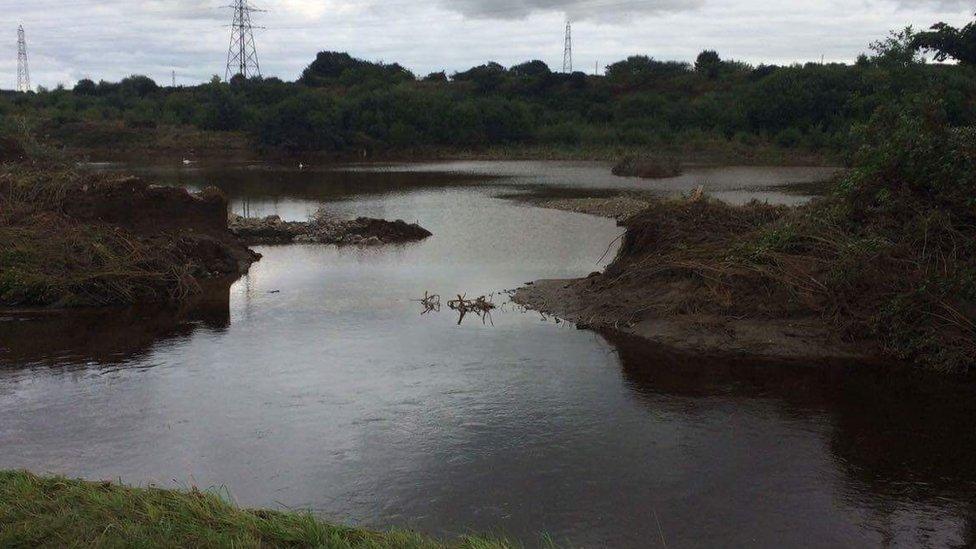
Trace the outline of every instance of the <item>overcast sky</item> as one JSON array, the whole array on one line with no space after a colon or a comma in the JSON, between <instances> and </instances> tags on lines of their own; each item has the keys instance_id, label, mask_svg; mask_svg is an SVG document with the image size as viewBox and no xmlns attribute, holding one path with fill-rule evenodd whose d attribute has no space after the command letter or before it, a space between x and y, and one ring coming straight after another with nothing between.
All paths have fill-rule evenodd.
<instances>
[{"instance_id":1,"label":"overcast sky","mask_svg":"<svg viewBox=\"0 0 976 549\"><path fill-rule=\"evenodd\" d=\"M780 64L818 60L851 61L889 30L910 25L923 28L941 20L958 26L972 19L976 6L975 0L343 0L252 0L252 5L269 11L256 14L254 24L267 28L255 32L263 74L293 81L319 50L347 51L360 58L400 63L421 75L440 70L457 71L492 60L508 65L537 58L561 69L564 28L567 17L573 20L575 68L592 72L599 61L601 66L637 53L661 59L693 60L701 49L717 49L724 58ZM82 77L115 80L130 74L146 74L165 84L175 69L178 83L195 83L224 72L231 11L220 7L231 0L0 0L0 33L6 34L6 55L0 54L0 88L13 88L16 82L16 28L21 22L26 28L33 84L48 86L64 83L70 85Z\"/></svg>"}]
</instances>

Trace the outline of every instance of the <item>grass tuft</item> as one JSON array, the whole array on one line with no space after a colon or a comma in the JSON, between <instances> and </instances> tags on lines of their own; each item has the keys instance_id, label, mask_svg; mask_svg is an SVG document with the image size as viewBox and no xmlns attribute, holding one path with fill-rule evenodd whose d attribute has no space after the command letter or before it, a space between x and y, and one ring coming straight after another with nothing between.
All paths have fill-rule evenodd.
<instances>
[{"instance_id":1,"label":"grass tuft","mask_svg":"<svg viewBox=\"0 0 976 549\"><path fill-rule=\"evenodd\" d=\"M328 524L318 520L310 514L240 509L228 503L216 494L193 490L183 492L153 488L131 488L104 482L98 483L55 477L40 477L27 472L0 471L0 547L223 547L232 548L285 547L313 547L343 549L374 549L388 548L421 549L461 548L468 549L493 549L514 547L509 542L467 536L448 544L412 532L400 531L382 533Z\"/></svg>"}]
</instances>

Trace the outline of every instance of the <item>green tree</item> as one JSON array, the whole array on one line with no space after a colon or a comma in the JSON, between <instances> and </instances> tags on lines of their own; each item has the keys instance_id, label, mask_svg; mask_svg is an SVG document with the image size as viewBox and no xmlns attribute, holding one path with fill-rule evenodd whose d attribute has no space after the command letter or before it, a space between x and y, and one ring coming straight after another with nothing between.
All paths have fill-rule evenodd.
<instances>
[{"instance_id":1,"label":"green tree","mask_svg":"<svg viewBox=\"0 0 976 549\"><path fill-rule=\"evenodd\" d=\"M361 67L365 62L352 57L347 53L326 51L317 53L315 60L302 72L300 82L308 86L321 86L338 79L346 70Z\"/></svg>"},{"instance_id":2,"label":"green tree","mask_svg":"<svg viewBox=\"0 0 976 549\"><path fill-rule=\"evenodd\" d=\"M705 50L698 55L694 66L696 72L705 76L710 79L715 79L719 76L722 66L722 61L718 53L713 50Z\"/></svg>"},{"instance_id":3,"label":"green tree","mask_svg":"<svg viewBox=\"0 0 976 549\"><path fill-rule=\"evenodd\" d=\"M423 78L423 81L427 82L448 83L448 78L445 71L441 71L439 72L434 72L429 74Z\"/></svg>"},{"instance_id":4,"label":"green tree","mask_svg":"<svg viewBox=\"0 0 976 549\"><path fill-rule=\"evenodd\" d=\"M939 63L951 58L967 65L976 65L976 22L971 22L961 29L956 28L941 22L932 27L930 31L920 33L913 38L912 45L916 50L926 50L935 52L935 58Z\"/></svg>"},{"instance_id":5,"label":"green tree","mask_svg":"<svg viewBox=\"0 0 976 549\"><path fill-rule=\"evenodd\" d=\"M294 151L319 150L338 150L342 148L345 141L338 109L334 99L313 89L294 95L263 113L258 121L256 135L259 144Z\"/></svg>"},{"instance_id":6,"label":"green tree","mask_svg":"<svg viewBox=\"0 0 976 549\"><path fill-rule=\"evenodd\" d=\"M892 31L886 39L872 43L871 48L876 54L874 59L875 63L883 67L892 68L910 67L923 61L915 44L916 34L913 28L909 26L900 31Z\"/></svg>"},{"instance_id":7,"label":"green tree","mask_svg":"<svg viewBox=\"0 0 976 549\"><path fill-rule=\"evenodd\" d=\"M93 96L97 94L97 85L91 79L82 79L77 82L73 89L74 94L84 96Z\"/></svg>"},{"instance_id":8,"label":"green tree","mask_svg":"<svg viewBox=\"0 0 976 549\"><path fill-rule=\"evenodd\" d=\"M509 72L518 77L546 77L552 74L552 72L548 65L542 61L538 60L533 60L512 67Z\"/></svg>"},{"instance_id":9,"label":"green tree","mask_svg":"<svg viewBox=\"0 0 976 549\"><path fill-rule=\"evenodd\" d=\"M690 66L686 63L671 61L665 62L656 60L647 56L632 56L625 60L607 66L606 76L608 80L616 84L642 86L687 74Z\"/></svg>"},{"instance_id":10,"label":"green tree","mask_svg":"<svg viewBox=\"0 0 976 549\"><path fill-rule=\"evenodd\" d=\"M503 66L495 62L489 62L487 64L473 68L467 71L457 73L451 78L455 81L462 82L473 82L478 90L484 93L488 93L496 91L506 79L508 72Z\"/></svg>"},{"instance_id":11,"label":"green tree","mask_svg":"<svg viewBox=\"0 0 976 549\"><path fill-rule=\"evenodd\" d=\"M146 96L159 90L159 86L149 77L141 75L133 75L122 80L119 84L120 91L125 95L136 96L141 98Z\"/></svg>"},{"instance_id":12,"label":"green tree","mask_svg":"<svg viewBox=\"0 0 976 549\"><path fill-rule=\"evenodd\" d=\"M216 82L211 82L207 87L207 92L204 98L203 107L198 111L197 125L206 130L231 131L242 129L244 124L244 109L240 100L232 91L229 85Z\"/></svg>"}]
</instances>

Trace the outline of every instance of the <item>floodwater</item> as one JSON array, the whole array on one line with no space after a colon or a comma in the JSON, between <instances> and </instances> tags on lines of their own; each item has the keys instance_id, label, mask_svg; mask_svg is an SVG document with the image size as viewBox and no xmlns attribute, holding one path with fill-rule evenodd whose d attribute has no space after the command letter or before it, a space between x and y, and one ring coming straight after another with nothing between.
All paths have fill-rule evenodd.
<instances>
[{"instance_id":1,"label":"floodwater","mask_svg":"<svg viewBox=\"0 0 976 549\"><path fill-rule=\"evenodd\" d=\"M573 547L761 547L966 546L976 543L976 392L965 382L856 364L782 364L681 355L628 338L579 330L506 303L486 322L470 316L462 322L448 309L425 314L417 300L426 290L443 296L492 294L538 278L583 276L603 266L608 245L620 232L613 222L585 215L540 209L494 196L519 191L630 188L682 193L700 184L731 196L793 201L796 194L760 187L809 182L826 175L817 169L708 169L669 183L609 178L601 164L510 162L355 167L301 172L262 165L128 166L163 183L198 188L213 183L227 190L236 211L301 220L320 207L344 216L363 215L419 222L435 234L425 242L398 247L365 249L310 245L258 247L265 258L233 285L212 287L198 303L176 311L147 309L31 316L0 314L0 467L143 484L221 488L243 506L312 510L325 519L377 528L406 527L441 536L475 533L501 534L533 546L550 539Z\"/></svg>"}]
</instances>

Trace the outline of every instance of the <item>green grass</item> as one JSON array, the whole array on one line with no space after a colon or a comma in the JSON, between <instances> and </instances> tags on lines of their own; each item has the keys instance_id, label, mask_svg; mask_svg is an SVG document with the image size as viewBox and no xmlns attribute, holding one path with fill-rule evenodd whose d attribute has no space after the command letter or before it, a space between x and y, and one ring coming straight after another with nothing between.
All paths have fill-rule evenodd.
<instances>
[{"instance_id":1,"label":"green grass","mask_svg":"<svg viewBox=\"0 0 976 549\"><path fill-rule=\"evenodd\" d=\"M126 487L110 483L96 483L57 477L41 477L25 472L0 471L0 547L234 547L409 548L425 549L450 548L488 549L513 547L508 542L466 537L449 543L437 541L414 533L401 531L382 533L327 524L306 513L244 510L231 505L215 494L193 490L186 492L150 488L144 489Z\"/></svg>"}]
</instances>

